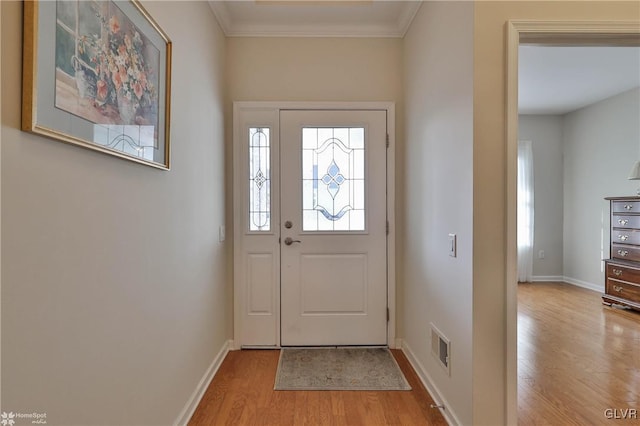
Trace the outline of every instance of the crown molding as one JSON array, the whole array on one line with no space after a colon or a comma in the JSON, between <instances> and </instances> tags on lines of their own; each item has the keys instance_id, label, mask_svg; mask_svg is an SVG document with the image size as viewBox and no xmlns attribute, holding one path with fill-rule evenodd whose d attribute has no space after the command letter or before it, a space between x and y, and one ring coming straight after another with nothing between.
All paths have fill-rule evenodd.
<instances>
[{"instance_id":1,"label":"crown molding","mask_svg":"<svg viewBox=\"0 0 640 426\"><path fill-rule=\"evenodd\" d=\"M407 3L400 18L398 22L398 28L400 31L402 39L406 35L418 11L422 5L423 1L413 1Z\"/></svg>"}]
</instances>

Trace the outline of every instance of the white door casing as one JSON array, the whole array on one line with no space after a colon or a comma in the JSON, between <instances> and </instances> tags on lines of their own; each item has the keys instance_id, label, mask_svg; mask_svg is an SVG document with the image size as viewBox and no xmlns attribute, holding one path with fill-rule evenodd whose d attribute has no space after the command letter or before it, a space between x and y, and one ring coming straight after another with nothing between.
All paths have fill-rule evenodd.
<instances>
[{"instance_id":1,"label":"white door casing","mask_svg":"<svg viewBox=\"0 0 640 426\"><path fill-rule=\"evenodd\" d=\"M250 102L234 102L234 337L233 348L250 347L277 347L281 345L356 344L386 344L395 348L395 258L391 254L395 253L394 198L394 136L395 112L393 103L371 102L344 103ZM325 247L332 240L327 233L301 231L301 211L287 214L297 216L289 229L284 227L286 219L280 212L280 177L291 173L286 165L280 172L280 163L293 164L288 158L290 153L300 165L302 155L284 151L284 131L281 127L281 117L290 114L330 114L328 110L339 110L325 122L312 122L305 119L305 126L318 128L350 126L367 130L367 138L376 127L367 123L367 118L347 118L351 114L375 114L381 125L381 147L388 132L390 145L384 158L384 148L381 158L366 159L365 164L380 177L377 194L365 196L366 203L378 202L386 193L386 202L371 216L366 212L366 230L352 232L358 237L346 245L355 235L333 235L341 249ZM288 341L281 336L280 281L287 282L287 266L297 274L303 269L315 269L328 275L328 282L337 280L332 271L341 270L340 278L345 274L351 275L349 282L361 282L360 287L351 283L339 291L346 291L346 297L332 297L337 304L329 309L321 304L331 299L316 287L316 295L307 301L307 311L303 319L321 320L326 317L335 324L337 318L356 319L366 318L370 309L382 302L382 309L375 309L379 326L378 336L363 337L364 341L343 336L336 341L330 330L348 330L350 326L320 325L310 334L316 337L314 342ZM383 217L381 229L383 242L387 219L390 225L381 260L375 261L375 276L384 278L384 287L377 299L358 295L357 288L363 289L362 278L364 271L371 275L369 256L380 256L355 247L371 233L373 222L379 222ZM254 214L249 212L250 196L249 187L258 183L268 185L270 190L266 198L269 205L268 226L261 228L249 224L251 218L264 222L267 217L261 213L256 217L255 210L265 209L264 202L257 208L255 192L252 207ZM271 173L250 181L249 175L256 172L256 164L261 162L265 170L264 156L256 162L256 146L265 146L267 134L268 138ZM344 196L349 185L344 185L333 167L317 177L329 179L336 199ZM320 272L302 274L308 278L303 289L307 294L318 285ZM300 190L287 189L285 183L281 193L298 194L298 201L289 201L284 197L282 206L300 204ZM280 236L283 241L288 237L305 242L280 245ZM360 309L354 309L354 302L360 297ZM248 161L250 149L253 153L253 164ZM325 248L314 252L311 248L318 245ZM260 135L262 142L256 143L256 135ZM284 300L289 293L285 290L282 295ZM377 223L373 235L379 233ZM287 312L283 311L281 316L285 319ZM327 263L333 263L332 268L327 268ZM251 135L254 141L249 149ZM300 303L290 305L299 307Z\"/></svg>"}]
</instances>

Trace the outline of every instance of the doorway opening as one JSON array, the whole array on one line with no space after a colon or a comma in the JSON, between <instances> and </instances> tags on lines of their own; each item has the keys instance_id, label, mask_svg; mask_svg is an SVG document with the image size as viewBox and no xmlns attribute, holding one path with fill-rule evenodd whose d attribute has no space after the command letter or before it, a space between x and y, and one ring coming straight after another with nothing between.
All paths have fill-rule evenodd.
<instances>
[{"instance_id":1,"label":"doorway opening","mask_svg":"<svg viewBox=\"0 0 640 426\"><path fill-rule=\"evenodd\" d=\"M517 347L518 343L517 316L518 309L517 300L517 209L516 205L517 193L517 179L518 117L518 96L519 48L523 45L556 46L640 46L640 29L636 23L588 22L545 22L511 21L508 26L507 73L507 150L508 160L507 169L508 207L507 221L508 225L507 238L507 269L506 274L507 290L507 415L509 424L517 422L518 414L518 362ZM534 256L540 255L534 251Z\"/></svg>"}]
</instances>

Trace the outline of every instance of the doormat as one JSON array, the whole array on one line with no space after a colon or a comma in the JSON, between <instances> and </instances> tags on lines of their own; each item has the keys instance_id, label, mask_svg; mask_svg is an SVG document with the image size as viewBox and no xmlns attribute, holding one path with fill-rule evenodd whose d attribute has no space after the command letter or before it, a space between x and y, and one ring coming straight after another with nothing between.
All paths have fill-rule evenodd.
<instances>
[{"instance_id":1,"label":"doormat","mask_svg":"<svg viewBox=\"0 0 640 426\"><path fill-rule=\"evenodd\" d=\"M412 390L390 351L386 348L365 348L339 347L337 348L285 348L281 350L274 390Z\"/></svg>"}]
</instances>

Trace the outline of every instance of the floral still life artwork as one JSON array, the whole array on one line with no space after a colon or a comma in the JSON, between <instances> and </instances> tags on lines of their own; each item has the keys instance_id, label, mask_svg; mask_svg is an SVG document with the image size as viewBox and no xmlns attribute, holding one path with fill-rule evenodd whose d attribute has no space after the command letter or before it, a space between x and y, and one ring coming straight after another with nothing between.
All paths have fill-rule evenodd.
<instances>
[{"instance_id":1,"label":"floral still life artwork","mask_svg":"<svg viewBox=\"0 0 640 426\"><path fill-rule=\"evenodd\" d=\"M97 124L110 124L158 126L158 72L160 65L160 53L112 1L57 1L56 56L56 107Z\"/></svg>"},{"instance_id":2,"label":"floral still life artwork","mask_svg":"<svg viewBox=\"0 0 640 426\"><path fill-rule=\"evenodd\" d=\"M40 1L24 1L22 130L34 133L161 169L169 170L171 41L137 0L68 0Z\"/></svg>"}]
</instances>

